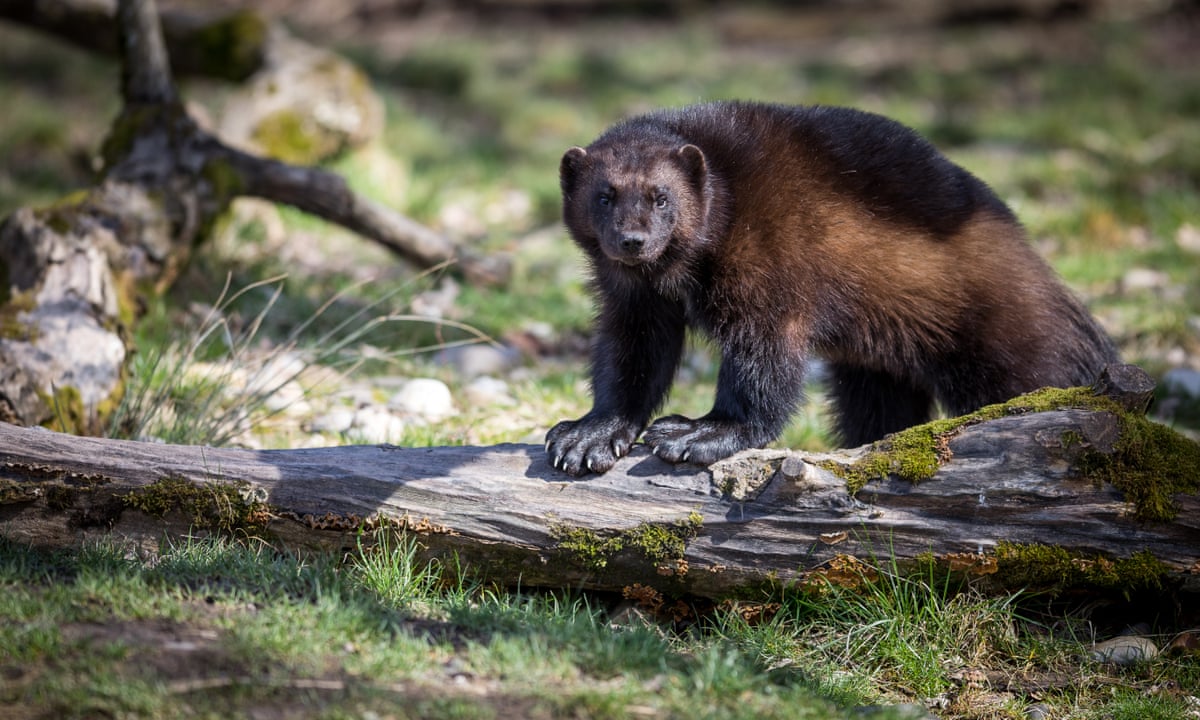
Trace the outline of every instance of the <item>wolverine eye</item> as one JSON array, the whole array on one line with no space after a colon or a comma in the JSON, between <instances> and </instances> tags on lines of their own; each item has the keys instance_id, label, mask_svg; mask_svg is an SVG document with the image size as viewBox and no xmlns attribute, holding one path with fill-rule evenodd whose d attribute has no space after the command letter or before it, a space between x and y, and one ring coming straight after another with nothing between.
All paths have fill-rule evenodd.
<instances>
[{"instance_id":1,"label":"wolverine eye","mask_svg":"<svg viewBox=\"0 0 1200 720\"><path fill-rule=\"evenodd\" d=\"M668 196L665 194L660 194L655 197L655 207L661 209L667 207L669 200Z\"/></svg>"},{"instance_id":2,"label":"wolverine eye","mask_svg":"<svg viewBox=\"0 0 1200 720\"><path fill-rule=\"evenodd\" d=\"M613 197L612 192L601 192L596 199L598 205L606 207L612 204Z\"/></svg>"}]
</instances>

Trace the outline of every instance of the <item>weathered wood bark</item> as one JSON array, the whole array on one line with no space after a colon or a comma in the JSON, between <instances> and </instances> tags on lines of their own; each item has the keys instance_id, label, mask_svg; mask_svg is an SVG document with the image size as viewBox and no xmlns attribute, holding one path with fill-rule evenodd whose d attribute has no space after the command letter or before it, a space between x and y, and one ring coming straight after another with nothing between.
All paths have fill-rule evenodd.
<instances>
[{"instance_id":1,"label":"weathered wood bark","mask_svg":"<svg viewBox=\"0 0 1200 720\"><path fill-rule=\"evenodd\" d=\"M955 567L972 566L982 573L1007 571L993 553L1002 542L1060 547L1085 562L1090 558L1122 559L1149 552L1174 579L1195 585L1200 564L1200 497L1195 490L1174 495L1178 515L1162 522L1138 520L1129 501L1111 485L1075 476L1082 452L1112 453L1124 430L1119 413L1081 408L1011 415L966 426L948 439L943 463L932 478L916 484L893 477L873 480L851 495L843 478L825 468L855 462L867 449L818 455L755 450L708 469L664 464L640 447L604 476L575 480L549 467L542 447L522 445L410 449L386 446L267 451L187 447L82 438L0 424L0 533L18 541L61 548L103 534L154 545L163 538L221 525L236 532L255 532L286 548L351 548L362 529L389 525L417 532L431 556L456 557L463 565L503 583L617 590L634 583L703 596L751 596L765 586L798 580L840 556L906 562L930 552ZM738 483L744 486L737 501L727 494Z\"/></svg>"},{"instance_id":2,"label":"weathered wood bark","mask_svg":"<svg viewBox=\"0 0 1200 720\"><path fill-rule=\"evenodd\" d=\"M341 177L325 171L264 159L230 147L201 129L187 114L175 91L153 1L123 0L119 3L124 107L104 145L105 168L98 186L45 209L20 208L0 225L0 420L33 426L53 420L75 432L95 432L97 419L119 392L130 326L137 320L136 302L169 286L207 229L236 196L249 195L286 203L348 227L423 268L451 264L479 283L505 281L507 261L466 252L450 239L352 192Z\"/></svg>"}]
</instances>

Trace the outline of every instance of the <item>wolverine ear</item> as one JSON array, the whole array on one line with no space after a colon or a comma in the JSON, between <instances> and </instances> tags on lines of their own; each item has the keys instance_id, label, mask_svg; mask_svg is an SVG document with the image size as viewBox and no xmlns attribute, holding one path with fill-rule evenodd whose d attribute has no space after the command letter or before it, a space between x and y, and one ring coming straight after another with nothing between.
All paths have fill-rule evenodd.
<instances>
[{"instance_id":1,"label":"wolverine ear","mask_svg":"<svg viewBox=\"0 0 1200 720\"><path fill-rule=\"evenodd\" d=\"M560 165L560 187L565 195L570 195L575 186L578 172L586 157L587 151L580 147L572 147L563 155Z\"/></svg>"},{"instance_id":2,"label":"wolverine ear","mask_svg":"<svg viewBox=\"0 0 1200 720\"><path fill-rule=\"evenodd\" d=\"M684 172L694 185L697 191L702 192L706 186L708 173L706 159L703 152L697 145L688 144L681 147L676 151L676 155Z\"/></svg>"}]
</instances>

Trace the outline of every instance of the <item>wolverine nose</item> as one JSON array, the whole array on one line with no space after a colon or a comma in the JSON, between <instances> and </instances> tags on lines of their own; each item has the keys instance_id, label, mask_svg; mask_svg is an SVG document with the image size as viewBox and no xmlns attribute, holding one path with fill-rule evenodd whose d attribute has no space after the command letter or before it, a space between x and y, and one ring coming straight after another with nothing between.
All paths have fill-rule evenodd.
<instances>
[{"instance_id":1,"label":"wolverine nose","mask_svg":"<svg viewBox=\"0 0 1200 720\"><path fill-rule=\"evenodd\" d=\"M646 238L645 234L641 233L625 233L621 236L620 243L621 249L626 252L639 252L645 244Z\"/></svg>"}]
</instances>

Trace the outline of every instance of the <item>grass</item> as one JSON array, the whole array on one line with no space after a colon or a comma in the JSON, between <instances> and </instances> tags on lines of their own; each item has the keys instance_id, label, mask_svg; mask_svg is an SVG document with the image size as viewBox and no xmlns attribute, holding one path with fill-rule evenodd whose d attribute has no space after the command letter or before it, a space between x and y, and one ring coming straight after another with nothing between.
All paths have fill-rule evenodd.
<instances>
[{"instance_id":1,"label":"grass","mask_svg":"<svg viewBox=\"0 0 1200 720\"><path fill-rule=\"evenodd\" d=\"M420 562L414 541L394 537L335 561L328 557L305 560L275 553L265 546L218 540L186 539L142 558L114 545L92 546L72 555L39 553L4 540L0 545L0 612L8 619L0 636L5 678L0 703L68 717L119 716L160 717L238 715L265 703L281 712L328 718L371 711L406 718L416 703L419 718L504 717L515 708L526 717L637 717L645 707L664 717L836 717L833 706L801 682L781 683L759 672L753 658L725 642L686 643L646 624L613 629L586 598L568 595L509 594L452 580L438 565ZM494 686L504 687L500 697L480 692Z\"/></svg>"},{"instance_id":2,"label":"grass","mask_svg":"<svg viewBox=\"0 0 1200 720\"><path fill-rule=\"evenodd\" d=\"M490 443L537 438L556 420L583 414L590 402L581 352L592 312L577 252L559 229L558 160L566 147L587 142L613 120L651 107L730 97L855 105L907 121L994 187L1018 212L1037 246L1115 335L1125 358L1156 372L1200 356L1200 258L1181 241L1200 218L1200 82L1191 43L1178 43L1172 18L902 31L863 23L834 32L786 34L795 16L770 17L764 26L751 9L671 24L608 20L576 26L464 26L418 36L400 58L364 36L342 49L368 71L389 112L381 140L330 162L358 190L477 247L513 254L514 282L504 290L462 286L448 321L436 327L413 317L414 296L447 286L443 274L418 276L358 239L294 211L239 203L170 291L139 323L125 403L111 422L113 434L215 444L246 439L277 447L308 441L277 402L288 384L319 393L309 373L440 377L457 390L464 380L414 350L457 341L533 334L548 341L552 358L533 354L508 377L514 408L466 407L445 423L405 426L403 445ZM883 560L859 585L717 607L697 606L692 624L640 620L615 598L488 587L471 582L471 569L426 562L410 538L373 537L341 556L293 557L252 541L183 539L148 552L101 544L70 553L45 553L5 540L0 530L0 716L127 717L746 717L842 717L851 706L926 701L946 717L1019 718L1036 701L1061 718L1188 718L1200 676L1196 654L1180 653L1119 670L1081 659L1092 640L1142 618L1128 606L1123 617L1023 596L986 597L934 577L901 577ZM116 66L6 26L0 36L0 216L21 205L48 203L89 182L90 162L116 109ZM711 402L717 359L697 342L665 412L704 413ZM815 449L827 444L817 388L780 443ZM216 112L229 88L189 80L184 95ZM1122 282L1132 267L1161 271L1166 283L1134 290ZM254 370L283 368L254 382Z\"/></svg>"},{"instance_id":3,"label":"grass","mask_svg":"<svg viewBox=\"0 0 1200 720\"><path fill-rule=\"evenodd\" d=\"M672 628L634 617L616 623L611 600L567 592L530 593L485 586L470 581L469 570L422 560L417 539L380 533L343 556L301 557L275 551L259 541L183 538L146 553L110 543L59 553L40 552L4 539L0 545L0 671L0 706L65 717L209 717L243 715L267 706L286 717L348 717L369 713L397 717L587 717L836 718L855 706L942 697L955 717L1016 717L1031 695L1049 704L1055 717L1189 717L1187 699L1152 689L1172 680L1180 684L1200 678L1197 657L1159 657L1126 672L1078 661L1084 638L1026 618L1013 600L987 599L930 577L901 577L891 572L870 571L859 587L829 586L817 595L791 595L749 613L747 604L709 609L690 625ZM968 672L1019 679L1005 692L963 685Z\"/></svg>"}]
</instances>

